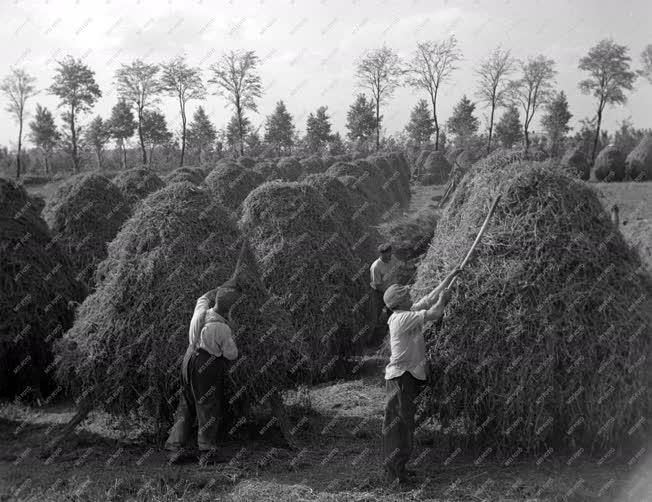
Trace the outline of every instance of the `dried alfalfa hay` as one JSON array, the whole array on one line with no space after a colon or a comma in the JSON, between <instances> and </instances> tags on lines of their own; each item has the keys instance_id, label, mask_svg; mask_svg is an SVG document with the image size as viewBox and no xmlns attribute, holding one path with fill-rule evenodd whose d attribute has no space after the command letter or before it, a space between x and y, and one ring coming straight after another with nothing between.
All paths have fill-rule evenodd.
<instances>
[{"instance_id":1,"label":"dried alfalfa hay","mask_svg":"<svg viewBox=\"0 0 652 502\"><path fill-rule=\"evenodd\" d=\"M452 168L442 151L433 151L428 155L419 171L418 179L423 185L441 184L446 183Z\"/></svg>"},{"instance_id":2,"label":"dried alfalfa hay","mask_svg":"<svg viewBox=\"0 0 652 502\"><path fill-rule=\"evenodd\" d=\"M385 191L391 194L391 198L401 206L405 206L409 201L410 195L409 184L409 180L405 180L398 158L382 155L374 155L366 159L383 175L384 179L383 187Z\"/></svg>"},{"instance_id":3,"label":"dried alfalfa hay","mask_svg":"<svg viewBox=\"0 0 652 502\"><path fill-rule=\"evenodd\" d=\"M206 175L202 172L195 168L181 167L174 170L167 175L164 179L167 185L182 182L189 182L197 185L201 184L204 179Z\"/></svg>"},{"instance_id":4,"label":"dried alfalfa hay","mask_svg":"<svg viewBox=\"0 0 652 502\"><path fill-rule=\"evenodd\" d=\"M625 169L625 174L627 179L638 181L647 181L652 180L652 135L646 135L639 143L628 155L626 158Z\"/></svg>"},{"instance_id":5,"label":"dried alfalfa hay","mask_svg":"<svg viewBox=\"0 0 652 502\"><path fill-rule=\"evenodd\" d=\"M134 415L152 420L159 428L170 423L178 396L181 361L188 345L188 329L197 298L233 277L242 242L242 238L229 212L216 202L209 190L184 182L170 185L152 194L140 205L110 246L105 278L79 308L74 325L57 345L58 353L57 374L62 386L68 388L78 398L118 415ZM229 319L240 354L229 370L232 386L230 407L244 401L258 401L273 392L292 386L295 378L289 369L301 363L303 354L298 352L300 345L294 340L287 314L273 297L269 297L256 275L255 262L246 263L247 274L236 274L236 280L244 290L243 296L231 309Z\"/></svg>"},{"instance_id":6,"label":"dried alfalfa hay","mask_svg":"<svg viewBox=\"0 0 652 502\"><path fill-rule=\"evenodd\" d=\"M560 162L560 166L582 180L588 180L590 177L590 164L585 152L580 146L573 146L565 152Z\"/></svg>"},{"instance_id":7,"label":"dried alfalfa hay","mask_svg":"<svg viewBox=\"0 0 652 502\"><path fill-rule=\"evenodd\" d=\"M113 182L123 195L126 200L131 206L144 198L150 193L162 188L165 184L161 178L149 169L143 168L135 168L123 172L117 175L113 180Z\"/></svg>"},{"instance_id":8,"label":"dried alfalfa hay","mask_svg":"<svg viewBox=\"0 0 652 502\"><path fill-rule=\"evenodd\" d=\"M70 302L80 302L85 295L85 288L74 279L74 271L69 258L52 238L49 230L32 200L23 187L7 179L0 178L0 291L0 397L11 398L17 396L22 400L28 400L34 397L46 397L53 388L51 343L71 326L74 318L74 309Z\"/></svg>"},{"instance_id":9,"label":"dried alfalfa hay","mask_svg":"<svg viewBox=\"0 0 652 502\"><path fill-rule=\"evenodd\" d=\"M262 175L253 170L245 168L233 162L220 162L211 172L204 181L214 196L216 201L232 211L238 211L242 203L249 193L256 187L265 181Z\"/></svg>"},{"instance_id":10,"label":"dried alfalfa hay","mask_svg":"<svg viewBox=\"0 0 652 502\"><path fill-rule=\"evenodd\" d=\"M593 175L596 180L605 182L622 181L625 176L625 158L622 152L614 145L609 145L600 151L594 162L593 169Z\"/></svg>"},{"instance_id":11,"label":"dried alfalfa hay","mask_svg":"<svg viewBox=\"0 0 652 502\"><path fill-rule=\"evenodd\" d=\"M344 163L339 162L330 167L325 173L335 177L353 176L356 180L356 186L365 196L371 206L377 208L379 214L385 209L389 208L396 202L393 198L390 193L385 190L383 186L385 181L383 175L373 166L365 160L362 159Z\"/></svg>"},{"instance_id":12,"label":"dried alfalfa hay","mask_svg":"<svg viewBox=\"0 0 652 502\"><path fill-rule=\"evenodd\" d=\"M475 254L455 286L441 327L429 326L425 335L432 377L419 405L427 415L437 415L445 434L460 431L453 441L472 447L531 451L572 446L592 450L629 441L642 441L647 428L640 421L651 412L652 399L645 390L652 384L648 361L652 349L651 316L652 279L645 272L638 255L627 245L603 208L591 187L555 168L550 162L521 161L499 168L490 165L476 172L469 194L454 218L443 213L426 257L422 260L412 294L415 299L430 290L464 258L495 196L503 195Z\"/></svg>"},{"instance_id":13,"label":"dried alfalfa hay","mask_svg":"<svg viewBox=\"0 0 652 502\"><path fill-rule=\"evenodd\" d=\"M97 266L107 255L107 245L115 236L130 213L129 204L115 184L103 176L96 174L81 174L72 177L58 189L57 193L50 198L43 212L44 217L52 233L53 238L71 259L77 279L92 287L94 283L93 277Z\"/></svg>"},{"instance_id":14,"label":"dried alfalfa hay","mask_svg":"<svg viewBox=\"0 0 652 502\"><path fill-rule=\"evenodd\" d=\"M279 179L285 181L297 181L303 172L302 164L295 157L284 157L279 160L274 169L275 175L275 179Z\"/></svg>"},{"instance_id":15,"label":"dried alfalfa hay","mask_svg":"<svg viewBox=\"0 0 652 502\"><path fill-rule=\"evenodd\" d=\"M237 159L237 163L244 167L248 169L252 169L255 165L256 164L256 160L250 157L244 156L242 156Z\"/></svg>"},{"instance_id":16,"label":"dried alfalfa hay","mask_svg":"<svg viewBox=\"0 0 652 502\"><path fill-rule=\"evenodd\" d=\"M252 191L243 204L240 228L248 235L266 287L279 298L283 307L290 315L299 339L305 341L312 355L307 368L313 379L322 379L338 372L342 366L360 347L367 333L365 316L366 304L363 299L368 280L363 270L358 270L357 262L350 249L339 225L333 217L322 217L328 212L329 202L312 186L303 183L272 181L264 184Z\"/></svg>"}]
</instances>

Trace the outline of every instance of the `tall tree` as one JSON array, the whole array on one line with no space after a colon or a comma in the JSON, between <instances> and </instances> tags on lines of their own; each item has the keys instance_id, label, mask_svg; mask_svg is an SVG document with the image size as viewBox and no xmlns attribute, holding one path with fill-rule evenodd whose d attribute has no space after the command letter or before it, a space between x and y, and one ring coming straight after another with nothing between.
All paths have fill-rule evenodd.
<instances>
[{"instance_id":1,"label":"tall tree","mask_svg":"<svg viewBox=\"0 0 652 502\"><path fill-rule=\"evenodd\" d=\"M596 118L596 127L593 148L591 154L591 162L595 159L604 109L607 104L622 104L626 103L625 91L631 91L637 74L629 69L631 60L628 54L629 49L625 46L616 44L612 39L603 39L595 46L590 49L587 55L581 58L579 64L579 69L589 73L589 78L582 80L579 84L580 91L585 94L591 94L598 99Z\"/></svg>"},{"instance_id":2,"label":"tall tree","mask_svg":"<svg viewBox=\"0 0 652 502\"><path fill-rule=\"evenodd\" d=\"M515 106L509 106L496 125L496 137L503 147L507 148L511 148L523 140L523 127L520 118L518 108Z\"/></svg>"},{"instance_id":3,"label":"tall tree","mask_svg":"<svg viewBox=\"0 0 652 502\"><path fill-rule=\"evenodd\" d=\"M407 67L408 75L407 83L417 89L425 90L429 95L431 103L435 130L435 149L439 149L439 141L440 129L437 112L437 103L438 93L441 86L457 67L456 63L461 59L461 53L457 46L457 41L453 35L446 40L439 42L430 41L418 43L417 48Z\"/></svg>"},{"instance_id":4,"label":"tall tree","mask_svg":"<svg viewBox=\"0 0 652 502\"><path fill-rule=\"evenodd\" d=\"M69 130L68 138L75 171L79 171L80 161L78 144L80 129L77 120L79 113L85 113L90 111L95 103L102 95L101 91L95 80L95 73L80 59L76 59L69 55L63 60L58 62L58 66L55 72L54 81L48 90L52 94L57 95L60 99L59 107L64 107L62 117Z\"/></svg>"},{"instance_id":5,"label":"tall tree","mask_svg":"<svg viewBox=\"0 0 652 502\"><path fill-rule=\"evenodd\" d=\"M191 148L197 148L199 155L199 160L200 164L206 163L206 156L217 137L217 133L215 128L202 106L199 106L193 115L193 119L189 126L188 133L188 143Z\"/></svg>"},{"instance_id":6,"label":"tall tree","mask_svg":"<svg viewBox=\"0 0 652 502\"><path fill-rule=\"evenodd\" d=\"M347 120L346 127L348 130L347 137L352 141L359 141L366 142L373 134L377 129L375 106L374 102L367 99L366 94L359 94L354 102L350 107L347 113Z\"/></svg>"},{"instance_id":7,"label":"tall tree","mask_svg":"<svg viewBox=\"0 0 652 502\"><path fill-rule=\"evenodd\" d=\"M310 113L307 119L306 126L306 141L308 148L311 152L319 152L332 138L330 118L327 113L327 106L321 106L316 110L315 114Z\"/></svg>"},{"instance_id":8,"label":"tall tree","mask_svg":"<svg viewBox=\"0 0 652 502\"><path fill-rule=\"evenodd\" d=\"M430 114L428 102L424 99L421 99L411 111L410 120L406 127L406 131L411 140L420 145L429 141L434 131L434 121Z\"/></svg>"},{"instance_id":9,"label":"tall tree","mask_svg":"<svg viewBox=\"0 0 652 502\"><path fill-rule=\"evenodd\" d=\"M152 160L154 148L165 144L172 140L173 135L168 129L165 117L162 113L156 110L144 110L141 125L144 143L149 147L149 164L152 165Z\"/></svg>"},{"instance_id":10,"label":"tall tree","mask_svg":"<svg viewBox=\"0 0 652 502\"><path fill-rule=\"evenodd\" d=\"M31 141L41 150L44 158L45 174L49 174L49 164L52 153L57 144L60 139L60 134L56 126L53 115L48 109L37 103L35 118L29 125L31 131L30 136Z\"/></svg>"},{"instance_id":11,"label":"tall tree","mask_svg":"<svg viewBox=\"0 0 652 502\"><path fill-rule=\"evenodd\" d=\"M245 110L257 111L256 99L262 97L262 83L258 71L259 60L254 51L230 51L222 56L218 62L209 67L214 77L208 82L217 85L219 94L226 98L234 109L238 127L240 154L244 155L245 134Z\"/></svg>"},{"instance_id":12,"label":"tall tree","mask_svg":"<svg viewBox=\"0 0 652 502\"><path fill-rule=\"evenodd\" d=\"M137 125L131 108L124 99L120 99L112 109L111 116L109 120L109 124L111 135L116 141L119 147L121 154L121 164L123 169L127 169L126 144L126 140L132 137L136 129Z\"/></svg>"},{"instance_id":13,"label":"tall tree","mask_svg":"<svg viewBox=\"0 0 652 502\"><path fill-rule=\"evenodd\" d=\"M260 156L263 150L263 146L258 129L253 129L245 136L245 141L247 148L248 154L252 156Z\"/></svg>"},{"instance_id":14,"label":"tall tree","mask_svg":"<svg viewBox=\"0 0 652 502\"><path fill-rule=\"evenodd\" d=\"M328 143L328 155L340 155L346 153L346 148L339 132L335 132L331 137Z\"/></svg>"},{"instance_id":15,"label":"tall tree","mask_svg":"<svg viewBox=\"0 0 652 502\"><path fill-rule=\"evenodd\" d=\"M104 120L98 115L90 122L85 131L84 136L85 142L92 147L96 155L98 166L98 170L102 170L103 158L102 153L106 145L111 140L111 131L110 124Z\"/></svg>"},{"instance_id":16,"label":"tall tree","mask_svg":"<svg viewBox=\"0 0 652 502\"><path fill-rule=\"evenodd\" d=\"M554 65L555 61L540 55L519 63L521 74L520 78L511 81L508 87L508 93L511 103L521 107L524 114L523 125L524 150L528 151L530 144L529 130L537 110L548 101L552 93L555 74Z\"/></svg>"},{"instance_id":17,"label":"tall tree","mask_svg":"<svg viewBox=\"0 0 652 502\"><path fill-rule=\"evenodd\" d=\"M265 131L265 141L279 154L283 152L290 152L294 143L293 136L294 138L295 127L292 116L288 111L284 102L282 100L277 102L274 112L266 118Z\"/></svg>"},{"instance_id":18,"label":"tall tree","mask_svg":"<svg viewBox=\"0 0 652 502\"><path fill-rule=\"evenodd\" d=\"M642 67L637 73L648 80L651 85L652 83L652 44L648 44L644 49L641 54L641 61Z\"/></svg>"},{"instance_id":19,"label":"tall tree","mask_svg":"<svg viewBox=\"0 0 652 502\"><path fill-rule=\"evenodd\" d=\"M546 113L542 118L541 123L544 129L547 133L550 146L550 154L552 158L558 158L562 153L565 138L567 134L571 129L568 124L573 115L569 111L568 101L563 90L554 95L547 104L546 109Z\"/></svg>"},{"instance_id":20,"label":"tall tree","mask_svg":"<svg viewBox=\"0 0 652 502\"><path fill-rule=\"evenodd\" d=\"M132 104L136 108L137 126L141 148L143 164L147 165L147 153L146 142L143 131L144 112L154 105L158 100L158 95L162 89L161 84L158 78L159 66L155 64L147 64L138 58L129 65L123 65L115 72L115 79L119 96Z\"/></svg>"},{"instance_id":21,"label":"tall tree","mask_svg":"<svg viewBox=\"0 0 652 502\"><path fill-rule=\"evenodd\" d=\"M251 125L249 120L246 116L242 116L239 120L237 114L234 114L227 125L225 135L226 142L233 153L242 155L245 146L242 144L251 130Z\"/></svg>"},{"instance_id":22,"label":"tall tree","mask_svg":"<svg viewBox=\"0 0 652 502\"><path fill-rule=\"evenodd\" d=\"M507 77L513 72L515 63L510 51L497 47L482 61L476 71L479 81L477 94L479 98L490 110L488 129L487 148L487 152L491 152L491 146L493 131L495 112L496 108L504 104L508 84Z\"/></svg>"},{"instance_id":23,"label":"tall tree","mask_svg":"<svg viewBox=\"0 0 652 502\"><path fill-rule=\"evenodd\" d=\"M479 120L474 115L476 105L469 100L465 94L454 108L451 116L447 122L448 129L455 137L455 142L458 147L464 146L472 135L476 133L479 127Z\"/></svg>"},{"instance_id":24,"label":"tall tree","mask_svg":"<svg viewBox=\"0 0 652 502\"><path fill-rule=\"evenodd\" d=\"M36 79L28 74L24 69L18 68L13 68L8 76L5 77L0 85L0 90L6 97L8 101L6 109L13 117L19 125L16 161L16 178L19 179L21 175L21 157L23 126L25 114L25 107L27 100L38 93L34 85Z\"/></svg>"},{"instance_id":25,"label":"tall tree","mask_svg":"<svg viewBox=\"0 0 652 502\"><path fill-rule=\"evenodd\" d=\"M186 104L188 100L195 99L204 99L206 92L202 81L200 68L192 67L187 64L181 55L162 65L162 71L161 82L163 91L172 96L177 98L180 110L182 127L181 134L181 146L180 165L184 166L184 161L186 145L186 126L187 122L186 113Z\"/></svg>"},{"instance_id":26,"label":"tall tree","mask_svg":"<svg viewBox=\"0 0 652 502\"><path fill-rule=\"evenodd\" d=\"M360 86L365 89L369 90L374 101L375 111L376 150L380 149L380 131L382 118L380 114L380 108L381 104L390 98L399 84L403 71L400 58L393 50L385 46L381 48L374 50L362 57L357 63L356 75Z\"/></svg>"}]
</instances>

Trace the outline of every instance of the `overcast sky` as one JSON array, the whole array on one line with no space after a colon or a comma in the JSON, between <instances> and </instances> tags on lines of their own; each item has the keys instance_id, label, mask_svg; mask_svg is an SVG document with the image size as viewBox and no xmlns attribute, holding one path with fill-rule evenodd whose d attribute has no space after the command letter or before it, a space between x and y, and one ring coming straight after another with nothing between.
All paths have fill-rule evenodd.
<instances>
[{"instance_id":1,"label":"overcast sky","mask_svg":"<svg viewBox=\"0 0 652 502\"><path fill-rule=\"evenodd\" d=\"M259 104L259 114L249 114L255 126L262 124L278 100L284 99L299 129L305 130L305 118L320 105L327 105L336 130L345 133L346 111L358 90L354 74L356 57L385 43L406 57L420 40L438 40L455 33L465 57L449 82L443 86L440 98L441 118L446 119L455 103L465 94L475 100L476 78L473 71L479 60L499 43L520 58L543 54L556 60L557 87L566 91L574 121L594 114L593 98L579 94L576 83L583 77L577 68L578 60L600 39L609 37L630 47L635 69L640 66L640 53L652 40L652 0L542 0L458 1L434 0L231 0L216 2L205 0L120 1L116 0L2 0L0 63L2 76L13 66L20 66L36 77L41 93L28 104L30 113L38 102L54 110L58 101L45 91L51 82L57 60L68 54L82 58L95 72L103 94L92 115L84 117L85 122L97 113L107 118L116 99L112 76L119 65L140 58L148 62L160 62L184 53L191 64L201 66L208 78L208 67L222 51L234 48L254 49L260 56L264 95ZM637 127L652 127L652 84L639 78L626 106L607 109L604 124L612 130L621 120L630 116ZM402 87L383 109L388 134L402 129L407 122L411 108L422 95ZM217 127L223 127L231 114L222 98L212 94L202 103ZM1 111L0 143L15 145L17 128L6 112ZM179 126L174 100L166 98L159 103L172 128ZM480 108L477 116L484 118L485 112ZM200 103L192 101L191 112Z\"/></svg>"}]
</instances>

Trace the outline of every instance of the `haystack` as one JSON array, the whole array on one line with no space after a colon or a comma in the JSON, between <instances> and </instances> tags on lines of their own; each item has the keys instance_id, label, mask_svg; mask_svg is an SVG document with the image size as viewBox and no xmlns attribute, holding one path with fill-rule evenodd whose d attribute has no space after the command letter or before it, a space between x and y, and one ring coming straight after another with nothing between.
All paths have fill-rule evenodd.
<instances>
[{"instance_id":1,"label":"haystack","mask_svg":"<svg viewBox=\"0 0 652 502\"><path fill-rule=\"evenodd\" d=\"M575 146L568 149L564 154L560 162L561 167L569 171L569 173L573 174L583 180L588 180L590 177L590 164L583 150L580 146Z\"/></svg>"},{"instance_id":2,"label":"haystack","mask_svg":"<svg viewBox=\"0 0 652 502\"><path fill-rule=\"evenodd\" d=\"M380 243L380 235L372 225L376 223L370 219L365 211L360 209L364 207L364 198L348 188L337 178L324 174L313 174L306 177L302 182L316 189L328 202L328 210L321 218L334 218L355 258L360 262L360 266L370 266L377 256L377 248Z\"/></svg>"},{"instance_id":3,"label":"haystack","mask_svg":"<svg viewBox=\"0 0 652 502\"><path fill-rule=\"evenodd\" d=\"M51 230L53 237L71 258L77 279L92 287L94 283L93 277L96 267L107 256L107 245L115 236L130 213L129 205L116 185L103 176L95 174L81 174L73 177L60 187L56 195L49 200L44 210L44 218Z\"/></svg>"},{"instance_id":4,"label":"haystack","mask_svg":"<svg viewBox=\"0 0 652 502\"><path fill-rule=\"evenodd\" d=\"M513 164L498 170L491 166L476 170L470 193L453 219L446 212L440 221L428 253L420 265L412 297L417 298L437 284L466 254L496 193L503 196L475 256L456 285L441 329L428 328L426 337L433 378L420 406L429 414L438 414L445 433L461 429L460 442L480 448L537 450L598 447L626 440L642 441L641 417L649 416L652 400L646 390L652 383L648 363L652 346L652 279L644 273L639 256L627 246L590 187L546 163L526 161Z\"/></svg>"},{"instance_id":5,"label":"haystack","mask_svg":"<svg viewBox=\"0 0 652 502\"><path fill-rule=\"evenodd\" d=\"M275 172L276 179L280 179L286 181L297 181L303 172L302 164L296 159L292 157L283 157L276 163Z\"/></svg>"},{"instance_id":6,"label":"haystack","mask_svg":"<svg viewBox=\"0 0 652 502\"><path fill-rule=\"evenodd\" d=\"M626 159L626 164L625 168L626 172L626 178L629 179L639 181L647 181L652 180L652 135L646 135L639 143L629 154Z\"/></svg>"},{"instance_id":7,"label":"haystack","mask_svg":"<svg viewBox=\"0 0 652 502\"><path fill-rule=\"evenodd\" d=\"M243 167L233 162L220 162L205 179L205 183L208 187L218 203L233 211L238 211L242 203L249 193L256 187L264 182L264 177L255 171Z\"/></svg>"},{"instance_id":8,"label":"haystack","mask_svg":"<svg viewBox=\"0 0 652 502\"><path fill-rule=\"evenodd\" d=\"M244 156L242 156L237 159L237 163L238 163L242 166L248 169L252 169L256 164L256 160L250 157Z\"/></svg>"},{"instance_id":9,"label":"haystack","mask_svg":"<svg viewBox=\"0 0 652 502\"><path fill-rule=\"evenodd\" d=\"M52 239L48 228L24 188L12 181L0 178L0 289L2 293L0 297L0 396L11 398L18 396L26 400L32 397L47 397L52 388L52 375L50 365L52 361L51 342L62 335L73 323L74 313L68 302L80 302L85 294L84 287L73 278L74 272L69 258Z\"/></svg>"},{"instance_id":10,"label":"haystack","mask_svg":"<svg viewBox=\"0 0 652 502\"><path fill-rule=\"evenodd\" d=\"M409 180L405 181L398 158L389 156L379 155L375 155L367 159L376 169L378 172L382 173L384 180L383 187L386 192L390 193L393 200L403 206L407 204L410 197L409 184Z\"/></svg>"},{"instance_id":11,"label":"haystack","mask_svg":"<svg viewBox=\"0 0 652 502\"><path fill-rule=\"evenodd\" d=\"M418 180L424 185L441 184L445 183L447 180L452 168L442 151L432 151L425 160L419 172Z\"/></svg>"},{"instance_id":12,"label":"haystack","mask_svg":"<svg viewBox=\"0 0 652 502\"><path fill-rule=\"evenodd\" d=\"M165 178L165 182L168 184L183 182L189 182L197 185L201 184L204 179L206 175L204 172L196 168L181 167L174 170Z\"/></svg>"},{"instance_id":13,"label":"haystack","mask_svg":"<svg viewBox=\"0 0 652 502\"><path fill-rule=\"evenodd\" d=\"M324 171L326 169L327 169L332 165L337 162L336 158L334 156L326 155L321 158L322 163Z\"/></svg>"},{"instance_id":14,"label":"haystack","mask_svg":"<svg viewBox=\"0 0 652 502\"><path fill-rule=\"evenodd\" d=\"M422 169L428 156L435 150L428 148L422 150L416 158L414 174L418 176Z\"/></svg>"},{"instance_id":15,"label":"haystack","mask_svg":"<svg viewBox=\"0 0 652 502\"><path fill-rule=\"evenodd\" d=\"M312 355L309 368L313 379L322 379L336 373L343 362L357 351L366 335L365 313L366 269L357 269L358 262L351 252L336 219L323 216L328 214L329 202L313 187L306 184L274 181L266 183L255 189L244 201L240 227L249 236L265 285L271 293L279 297L284 308L291 316L293 325L300 339L305 341Z\"/></svg>"},{"instance_id":16,"label":"haystack","mask_svg":"<svg viewBox=\"0 0 652 502\"><path fill-rule=\"evenodd\" d=\"M384 177L377 169L368 162L364 160L356 160L345 163L338 162L329 168L325 173L335 177L350 176L356 178L356 188L360 189L367 199L370 205L378 209L378 215L385 209L392 206L395 202L389 193L383 188L384 182Z\"/></svg>"},{"instance_id":17,"label":"haystack","mask_svg":"<svg viewBox=\"0 0 652 502\"><path fill-rule=\"evenodd\" d=\"M302 175L317 174L325 171L325 167L320 157L313 156L301 160L300 162L301 168Z\"/></svg>"},{"instance_id":18,"label":"haystack","mask_svg":"<svg viewBox=\"0 0 652 502\"><path fill-rule=\"evenodd\" d=\"M37 214L40 215L45 207L46 203L46 202L43 196L37 194L33 194L29 197L32 205Z\"/></svg>"},{"instance_id":19,"label":"haystack","mask_svg":"<svg viewBox=\"0 0 652 502\"><path fill-rule=\"evenodd\" d=\"M145 198L150 193L162 188L165 184L162 179L149 169L143 168L135 168L123 172L117 175L112 181L122 193L127 202L131 205Z\"/></svg>"},{"instance_id":20,"label":"haystack","mask_svg":"<svg viewBox=\"0 0 652 502\"><path fill-rule=\"evenodd\" d=\"M252 170L259 175L266 181L270 181L277 178L277 174L276 168L274 164L268 161L263 161L256 164Z\"/></svg>"},{"instance_id":21,"label":"haystack","mask_svg":"<svg viewBox=\"0 0 652 502\"><path fill-rule=\"evenodd\" d=\"M109 412L125 415L135 413L152 419L160 425L169 424L176 404L181 361L188 344L188 326L198 297L229 279L234 270L239 252L241 237L228 211L216 203L210 192L186 182L170 185L148 197L110 245L106 278L78 310L74 326L58 344L59 361L56 370L61 383L77 395L85 393ZM244 400L259 400L275 387L278 391L292 385L293 378L288 369L300 363L301 355L297 351L287 316L256 282L253 271L240 281L246 291L243 300L231 309L230 316L236 342L241 354L231 368L234 389ZM252 262L247 264L250 270L255 270Z\"/></svg>"},{"instance_id":22,"label":"haystack","mask_svg":"<svg viewBox=\"0 0 652 502\"><path fill-rule=\"evenodd\" d=\"M617 181L622 181L625 176L625 157L619 149L613 145L609 145L600 151L594 162L593 171L593 175L597 180L606 182Z\"/></svg>"}]
</instances>

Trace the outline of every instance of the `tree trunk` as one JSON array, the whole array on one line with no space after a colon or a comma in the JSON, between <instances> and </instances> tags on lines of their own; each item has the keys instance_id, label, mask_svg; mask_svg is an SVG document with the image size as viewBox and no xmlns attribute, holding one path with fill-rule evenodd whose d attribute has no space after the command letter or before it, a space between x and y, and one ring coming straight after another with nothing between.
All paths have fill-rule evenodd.
<instances>
[{"instance_id":1,"label":"tree trunk","mask_svg":"<svg viewBox=\"0 0 652 502\"><path fill-rule=\"evenodd\" d=\"M380 97L376 100L376 151L379 151L380 147L379 136L380 138L380 117L379 115L380 107L379 103Z\"/></svg>"},{"instance_id":2,"label":"tree trunk","mask_svg":"<svg viewBox=\"0 0 652 502\"><path fill-rule=\"evenodd\" d=\"M180 163L180 167L183 167L184 163L185 152L186 146L186 120L185 107L182 101L181 104L181 109L182 127L181 148Z\"/></svg>"},{"instance_id":3,"label":"tree trunk","mask_svg":"<svg viewBox=\"0 0 652 502\"><path fill-rule=\"evenodd\" d=\"M21 172L21 158L22 138L23 120L22 115L22 111L19 120L19 133L18 138L17 157L17 161L16 178L20 180Z\"/></svg>"},{"instance_id":4,"label":"tree trunk","mask_svg":"<svg viewBox=\"0 0 652 502\"><path fill-rule=\"evenodd\" d=\"M602 105L598 108L597 119L597 125L593 145L591 157L591 165L594 162L596 155L600 133L602 114Z\"/></svg>"},{"instance_id":5,"label":"tree trunk","mask_svg":"<svg viewBox=\"0 0 652 502\"><path fill-rule=\"evenodd\" d=\"M147 152L144 140L142 129L142 110L143 109L139 108L138 113L138 130L139 138L141 146L142 154L143 165L147 165Z\"/></svg>"},{"instance_id":6,"label":"tree trunk","mask_svg":"<svg viewBox=\"0 0 652 502\"><path fill-rule=\"evenodd\" d=\"M77 153L77 143L75 121L75 112L74 107L71 107L71 118L70 116L71 135L72 149L73 165L75 173L79 173L79 159Z\"/></svg>"},{"instance_id":7,"label":"tree trunk","mask_svg":"<svg viewBox=\"0 0 652 502\"><path fill-rule=\"evenodd\" d=\"M119 141L119 145L121 161L121 166L123 170L126 170L126 150L125 145L124 138L120 138Z\"/></svg>"},{"instance_id":8,"label":"tree trunk","mask_svg":"<svg viewBox=\"0 0 652 502\"><path fill-rule=\"evenodd\" d=\"M491 146L493 127L495 108L495 103L492 102L491 108L490 119L488 135L487 149L487 153L488 155L491 151Z\"/></svg>"},{"instance_id":9,"label":"tree trunk","mask_svg":"<svg viewBox=\"0 0 652 502\"><path fill-rule=\"evenodd\" d=\"M96 149L96 154L98 167L98 171L101 171L102 169L102 160L101 151L98 149Z\"/></svg>"},{"instance_id":10,"label":"tree trunk","mask_svg":"<svg viewBox=\"0 0 652 502\"><path fill-rule=\"evenodd\" d=\"M439 127L436 110L436 91L435 93L431 98L433 109L433 117L435 129L435 150L439 150L439 134L440 132Z\"/></svg>"},{"instance_id":11,"label":"tree trunk","mask_svg":"<svg viewBox=\"0 0 652 502\"><path fill-rule=\"evenodd\" d=\"M49 156L47 153L44 155L45 173L47 176L49 173Z\"/></svg>"}]
</instances>

